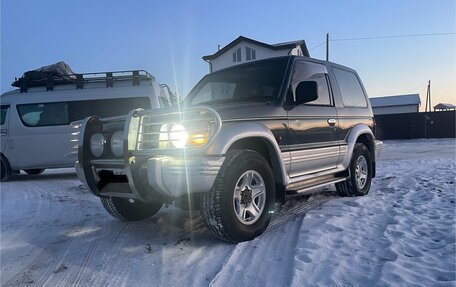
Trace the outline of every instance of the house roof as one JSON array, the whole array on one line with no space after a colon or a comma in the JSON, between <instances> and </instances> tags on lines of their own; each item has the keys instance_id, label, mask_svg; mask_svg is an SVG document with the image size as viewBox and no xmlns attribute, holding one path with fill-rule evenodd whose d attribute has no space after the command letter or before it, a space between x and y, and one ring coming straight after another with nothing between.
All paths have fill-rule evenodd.
<instances>
[{"instance_id":1,"label":"house roof","mask_svg":"<svg viewBox=\"0 0 456 287\"><path fill-rule=\"evenodd\" d=\"M370 98L370 100L372 107L380 107L395 106L414 105L418 105L421 103L420 99L419 94L408 94L406 95L385 96L381 97Z\"/></svg>"},{"instance_id":2,"label":"house roof","mask_svg":"<svg viewBox=\"0 0 456 287\"><path fill-rule=\"evenodd\" d=\"M281 43L273 44L268 44L248 38L243 36L240 36L234 40L215 53L211 55L207 55L202 57L204 61L212 60L218 57L242 41L249 42L253 44L274 50L291 49L297 46L300 46L302 51L303 55L309 57L309 53L306 45L304 40L300 40Z\"/></svg>"},{"instance_id":3,"label":"house roof","mask_svg":"<svg viewBox=\"0 0 456 287\"><path fill-rule=\"evenodd\" d=\"M434 105L434 109L456 109L456 106L452 104L448 103L440 103L435 106Z\"/></svg>"}]
</instances>

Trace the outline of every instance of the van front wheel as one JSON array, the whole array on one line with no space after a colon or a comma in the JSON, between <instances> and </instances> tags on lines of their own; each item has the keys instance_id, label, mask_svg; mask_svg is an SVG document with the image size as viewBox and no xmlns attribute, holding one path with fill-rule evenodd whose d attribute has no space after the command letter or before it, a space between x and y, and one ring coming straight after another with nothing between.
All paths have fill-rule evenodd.
<instances>
[{"instance_id":1,"label":"van front wheel","mask_svg":"<svg viewBox=\"0 0 456 287\"><path fill-rule=\"evenodd\" d=\"M0 168L1 177L0 181L3 182L7 181L8 180L10 176L12 171L11 170L8 162L6 158L2 156L1 155L1 159Z\"/></svg>"},{"instance_id":2,"label":"van front wheel","mask_svg":"<svg viewBox=\"0 0 456 287\"><path fill-rule=\"evenodd\" d=\"M110 215L122 221L139 221L150 217L154 215L159 211L163 204L162 202L157 202L147 203L137 200L129 199L125 198L109 197L101 197L101 201L103 206Z\"/></svg>"},{"instance_id":3,"label":"van front wheel","mask_svg":"<svg viewBox=\"0 0 456 287\"><path fill-rule=\"evenodd\" d=\"M44 172L46 170L44 169L26 169L28 170L23 170L29 175L38 175Z\"/></svg>"}]
</instances>

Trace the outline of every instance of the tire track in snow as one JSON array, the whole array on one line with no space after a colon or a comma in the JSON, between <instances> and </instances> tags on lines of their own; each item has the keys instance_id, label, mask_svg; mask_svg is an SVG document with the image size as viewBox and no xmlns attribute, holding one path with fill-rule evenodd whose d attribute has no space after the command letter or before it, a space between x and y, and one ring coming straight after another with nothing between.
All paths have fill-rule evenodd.
<instances>
[{"instance_id":1,"label":"tire track in snow","mask_svg":"<svg viewBox=\"0 0 456 287\"><path fill-rule=\"evenodd\" d=\"M264 234L254 240L237 244L230 256L225 262L220 270L211 281L210 286L230 286L235 282L241 286L246 286L251 285L253 281L258 286L288 286L292 280L295 248L306 213L319 207L326 202L337 197L329 195L315 197L303 203L295 203L291 208L279 212L273 219L270 226ZM275 266L272 273L271 266Z\"/></svg>"}]
</instances>

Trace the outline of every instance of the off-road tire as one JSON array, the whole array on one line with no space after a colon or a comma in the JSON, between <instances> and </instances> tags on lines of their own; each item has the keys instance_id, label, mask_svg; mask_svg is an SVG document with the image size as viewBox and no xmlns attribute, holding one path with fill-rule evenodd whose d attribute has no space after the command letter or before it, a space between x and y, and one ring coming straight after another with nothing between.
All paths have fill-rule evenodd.
<instances>
[{"instance_id":1,"label":"off-road tire","mask_svg":"<svg viewBox=\"0 0 456 287\"><path fill-rule=\"evenodd\" d=\"M202 195L200 211L208 229L218 238L229 243L236 243L250 240L262 234L266 229L271 219L275 201L275 185L273 173L269 164L266 159L256 152L251 150L233 150L228 153L211 190ZM257 221L250 225L246 225L240 222L235 213L233 205L233 195L235 186L240 176L248 170L253 170L259 173L263 179L266 191L266 197L264 209Z\"/></svg>"},{"instance_id":2,"label":"off-road tire","mask_svg":"<svg viewBox=\"0 0 456 287\"><path fill-rule=\"evenodd\" d=\"M368 149L364 144L360 143L356 143L354 149L350 163L349 168L348 166L350 176L347 180L336 184L336 190L340 196L348 197L361 196L367 195L370 189L372 177L373 169L373 162L370 153ZM356 162L360 156L364 156L367 162L368 169L366 183L362 189L359 188L356 182L356 172L355 174L356 166Z\"/></svg>"},{"instance_id":3,"label":"off-road tire","mask_svg":"<svg viewBox=\"0 0 456 287\"><path fill-rule=\"evenodd\" d=\"M0 169L1 176L0 180L1 182L5 182L8 181L9 177L10 177L12 172L7 159L3 156L1 156Z\"/></svg>"},{"instance_id":4,"label":"off-road tire","mask_svg":"<svg viewBox=\"0 0 456 287\"><path fill-rule=\"evenodd\" d=\"M145 203L138 200L132 200L124 198L112 197L100 197L103 206L110 215L122 221L139 221L150 217L154 215L159 211L163 204L161 202L151 203Z\"/></svg>"},{"instance_id":5,"label":"off-road tire","mask_svg":"<svg viewBox=\"0 0 456 287\"><path fill-rule=\"evenodd\" d=\"M38 175L44 172L46 170L44 169L26 169L28 170L23 170L29 175Z\"/></svg>"}]
</instances>

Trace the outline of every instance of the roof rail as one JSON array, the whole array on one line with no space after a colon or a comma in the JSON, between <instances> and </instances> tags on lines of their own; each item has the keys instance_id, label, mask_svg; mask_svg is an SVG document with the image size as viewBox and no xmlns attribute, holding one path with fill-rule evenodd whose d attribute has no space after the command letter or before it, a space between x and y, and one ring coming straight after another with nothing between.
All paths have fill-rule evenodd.
<instances>
[{"instance_id":1,"label":"roof rail","mask_svg":"<svg viewBox=\"0 0 456 287\"><path fill-rule=\"evenodd\" d=\"M132 70L130 71L118 71L106 72L84 73L79 73L59 75L49 75L44 73L39 79L29 79L25 77L16 78L14 82L11 85L15 87L19 87L21 93L26 92L31 87L36 87L45 86L47 91L52 91L56 85L71 84L75 84L76 89L83 89L85 84L99 82L105 82L107 87L113 87L114 82L119 81L132 80L132 85L134 86L139 85L141 80L149 80L154 81L155 79L151 74L144 70Z\"/></svg>"}]
</instances>

